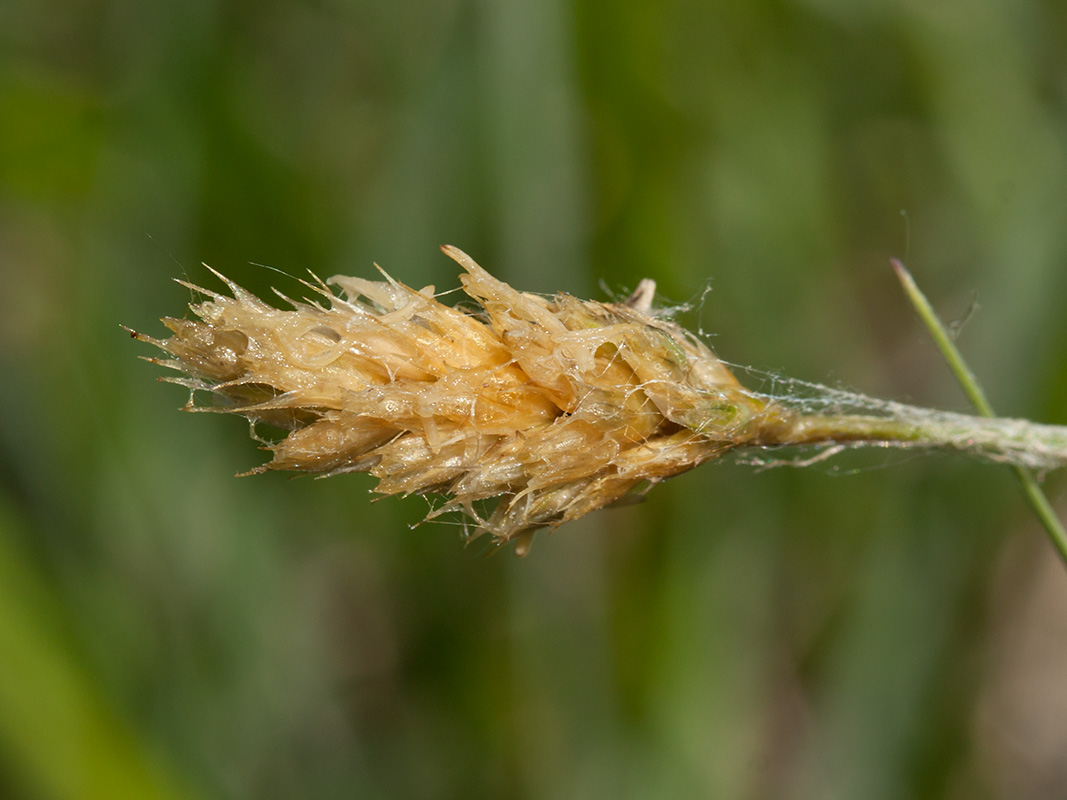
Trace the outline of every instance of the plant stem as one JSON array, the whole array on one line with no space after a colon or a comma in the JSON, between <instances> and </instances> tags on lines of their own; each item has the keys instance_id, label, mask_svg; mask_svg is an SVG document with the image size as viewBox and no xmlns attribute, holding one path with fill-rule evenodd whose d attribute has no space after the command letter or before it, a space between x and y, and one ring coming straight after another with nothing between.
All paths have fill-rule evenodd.
<instances>
[{"instance_id":1,"label":"plant stem","mask_svg":"<svg viewBox=\"0 0 1067 800\"><path fill-rule=\"evenodd\" d=\"M870 446L910 446L966 452L992 461L1050 469L1067 466L1067 427L1037 424L1025 420L990 418L898 406L901 416L825 415L799 414L791 419L783 419L782 427L761 436L761 443L785 445L847 443Z\"/></svg>"},{"instance_id":2,"label":"plant stem","mask_svg":"<svg viewBox=\"0 0 1067 800\"><path fill-rule=\"evenodd\" d=\"M908 271L900 261L893 259L891 263L907 295L963 389L980 415L987 418L994 418L994 412L980 385L967 365L948 332L926 297L921 291ZM1013 468L1022 487L1024 494L1047 532L1062 560L1067 566L1067 533L1057 517L1048 499L1044 494L1032 472L1016 463ZM1037 426L1045 429L1052 426Z\"/></svg>"}]
</instances>

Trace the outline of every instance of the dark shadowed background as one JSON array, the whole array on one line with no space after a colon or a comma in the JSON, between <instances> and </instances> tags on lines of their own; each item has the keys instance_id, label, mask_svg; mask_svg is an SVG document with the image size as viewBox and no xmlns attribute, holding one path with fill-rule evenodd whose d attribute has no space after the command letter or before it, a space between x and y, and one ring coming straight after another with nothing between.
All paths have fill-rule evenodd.
<instances>
[{"instance_id":1,"label":"dark shadowed background","mask_svg":"<svg viewBox=\"0 0 1067 800\"><path fill-rule=\"evenodd\" d=\"M954 458L851 453L806 470L711 464L657 488L643 505L597 513L538 539L526 560L463 546L458 526L410 526L427 511L422 498L371 500L369 478L232 477L264 460L240 419L178 413L186 393L165 383L118 323L154 334L190 300L173 276L216 287L204 261L256 291L296 291L305 270L375 277L374 260L407 284L454 288L458 269L436 249L451 242L521 289L604 298L651 276L670 301L706 298L688 318L727 360L926 405L962 410L966 404L896 285L887 258L903 256L944 317L959 320L978 302L958 341L1001 413L1067 424L1067 6L1057 0L663 0L463 0L155 3L130 0L10 0L0 5L0 790L4 798L706 798L1053 798L1067 792L1067 581L1006 470Z\"/></svg>"}]
</instances>

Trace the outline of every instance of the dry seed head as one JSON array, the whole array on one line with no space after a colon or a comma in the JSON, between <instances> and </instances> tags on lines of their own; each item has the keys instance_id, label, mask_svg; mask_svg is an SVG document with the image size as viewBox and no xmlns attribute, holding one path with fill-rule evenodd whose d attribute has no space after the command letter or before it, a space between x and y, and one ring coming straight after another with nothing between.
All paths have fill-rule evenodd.
<instances>
[{"instance_id":1,"label":"dry seed head","mask_svg":"<svg viewBox=\"0 0 1067 800\"><path fill-rule=\"evenodd\" d=\"M777 410L741 387L727 367L702 343L680 327L649 312L649 286L622 305L591 302L560 293L551 299L519 291L494 278L457 248L442 249L463 267L462 286L481 309L471 313L439 303L431 286L417 291L389 278L379 282L340 276L310 288L318 295L315 302L288 300L292 310L277 309L223 278L233 296L198 289L207 299L190 307L198 319L163 319L174 335L164 340L133 334L167 352L171 358L155 360L187 376L169 379L192 390L188 410L230 412L289 431L272 446L273 460L252 472L280 469L326 475L365 470L379 479L377 491L386 494L441 494L446 501L428 516L461 509L474 523L473 535L487 531L501 542L542 527L553 528L717 456L738 445L758 443L762 433L778 424Z\"/></svg>"}]
</instances>

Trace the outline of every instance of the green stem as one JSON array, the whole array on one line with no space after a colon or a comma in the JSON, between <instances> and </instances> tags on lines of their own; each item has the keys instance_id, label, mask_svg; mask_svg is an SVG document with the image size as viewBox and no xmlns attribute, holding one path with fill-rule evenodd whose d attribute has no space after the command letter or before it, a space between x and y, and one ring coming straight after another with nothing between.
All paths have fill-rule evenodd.
<instances>
[{"instance_id":1,"label":"green stem","mask_svg":"<svg viewBox=\"0 0 1067 800\"><path fill-rule=\"evenodd\" d=\"M929 302L903 264L894 258L891 263L906 293L957 379L979 414L987 418L994 418L994 412L980 385L960 354L948 332ZM1022 466L1014 465L1014 469L1026 497L1048 534L1065 565L1067 565L1067 534L1033 474Z\"/></svg>"},{"instance_id":2,"label":"green stem","mask_svg":"<svg viewBox=\"0 0 1067 800\"><path fill-rule=\"evenodd\" d=\"M896 416L831 415L799 414L791 418L783 418L781 426L764 430L759 443L771 445L853 444L864 446L910 446L946 450L955 450L994 461L1049 470L1067 466L1067 427L1036 424L1025 420L990 418L898 406Z\"/></svg>"}]
</instances>

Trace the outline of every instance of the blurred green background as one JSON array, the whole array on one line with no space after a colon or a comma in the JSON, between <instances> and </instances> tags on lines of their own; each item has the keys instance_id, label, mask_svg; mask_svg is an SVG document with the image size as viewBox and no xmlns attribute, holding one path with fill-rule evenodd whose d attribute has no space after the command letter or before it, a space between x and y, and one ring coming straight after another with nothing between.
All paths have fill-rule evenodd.
<instances>
[{"instance_id":1,"label":"blurred green background","mask_svg":"<svg viewBox=\"0 0 1067 800\"><path fill-rule=\"evenodd\" d=\"M427 509L419 498L371 503L369 478L232 477L264 459L239 419L179 414L185 392L165 384L118 323L160 335L159 316L180 315L190 296L171 277L214 285L204 261L256 291L298 291L289 275L374 274L373 260L410 285L456 286L456 267L435 249L451 242L521 289L602 297L651 276L672 301L707 297L687 321L703 327L726 360L916 403L961 410L965 403L894 282L887 258L903 256L944 317L958 319L979 299L959 342L1001 413L1067 424L1067 6L1059 0L662 0L478 0L151 3L128 0L6 0L0 7L0 790L3 798L1054 798L1067 792L1067 580L1004 470L950 458L855 453L807 470L712 464L657 488L643 505L597 513L538 540L527 560L463 548L458 527L416 523Z\"/></svg>"}]
</instances>

